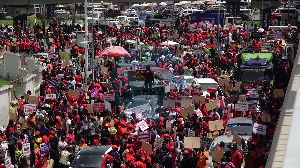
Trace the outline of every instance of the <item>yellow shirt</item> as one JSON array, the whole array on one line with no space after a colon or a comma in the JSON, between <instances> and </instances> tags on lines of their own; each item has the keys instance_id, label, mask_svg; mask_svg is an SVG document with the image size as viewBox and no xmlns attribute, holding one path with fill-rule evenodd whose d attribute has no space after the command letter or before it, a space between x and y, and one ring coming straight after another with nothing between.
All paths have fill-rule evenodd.
<instances>
[{"instance_id":1,"label":"yellow shirt","mask_svg":"<svg viewBox=\"0 0 300 168\"><path fill-rule=\"evenodd\" d=\"M36 150L39 146L39 144L35 143L35 140L34 143L34 150ZM40 137L36 139L36 142L40 143L41 142L41 138Z\"/></svg>"}]
</instances>

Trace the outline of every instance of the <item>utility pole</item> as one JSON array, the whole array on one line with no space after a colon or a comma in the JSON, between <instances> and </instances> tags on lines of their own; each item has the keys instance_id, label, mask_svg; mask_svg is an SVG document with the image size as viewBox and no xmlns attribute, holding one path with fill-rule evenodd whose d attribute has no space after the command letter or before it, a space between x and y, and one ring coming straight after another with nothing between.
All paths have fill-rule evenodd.
<instances>
[{"instance_id":1,"label":"utility pole","mask_svg":"<svg viewBox=\"0 0 300 168\"><path fill-rule=\"evenodd\" d=\"M84 6L85 14L85 42L86 40L85 45L85 69L84 67L85 71L85 87L87 87L88 77L88 29L87 14L87 8L88 4L87 0L85 0Z\"/></svg>"},{"instance_id":2,"label":"utility pole","mask_svg":"<svg viewBox=\"0 0 300 168\"><path fill-rule=\"evenodd\" d=\"M218 46L217 51L217 58L218 56L217 60L218 58L217 63L217 74L218 78L220 74L219 75L220 71L219 72L220 57L220 2L222 1L217 1L219 2L218 5L218 37L217 42L218 40L217 44L217 48Z\"/></svg>"}]
</instances>

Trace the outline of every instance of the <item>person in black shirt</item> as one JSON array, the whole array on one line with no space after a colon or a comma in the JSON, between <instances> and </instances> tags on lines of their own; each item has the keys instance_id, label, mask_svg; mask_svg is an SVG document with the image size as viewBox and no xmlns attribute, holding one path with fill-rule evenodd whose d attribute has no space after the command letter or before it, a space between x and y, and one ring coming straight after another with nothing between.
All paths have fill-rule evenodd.
<instances>
[{"instance_id":1,"label":"person in black shirt","mask_svg":"<svg viewBox=\"0 0 300 168\"><path fill-rule=\"evenodd\" d=\"M152 89L152 85L154 82L154 76L150 69L150 67L148 64L146 67L146 73L144 75L145 79L146 77L145 82L145 87L146 93L147 91L150 96L150 94Z\"/></svg>"}]
</instances>

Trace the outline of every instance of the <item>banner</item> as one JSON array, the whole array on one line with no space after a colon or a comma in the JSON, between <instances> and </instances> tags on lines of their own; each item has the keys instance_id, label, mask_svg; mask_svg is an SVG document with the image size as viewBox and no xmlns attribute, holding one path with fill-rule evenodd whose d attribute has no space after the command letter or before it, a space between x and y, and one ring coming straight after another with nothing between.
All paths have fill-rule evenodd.
<instances>
[{"instance_id":1,"label":"banner","mask_svg":"<svg viewBox=\"0 0 300 168\"><path fill-rule=\"evenodd\" d=\"M23 155L27 155L25 156L30 155L31 151L30 150L30 143L25 143L25 145L24 143L22 147Z\"/></svg>"},{"instance_id":2,"label":"banner","mask_svg":"<svg viewBox=\"0 0 300 168\"><path fill-rule=\"evenodd\" d=\"M149 131L138 131L137 138L138 141L143 142L143 141L146 142L150 142L151 140L151 132Z\"/></svg>"},{"instance_id":3,"label":"banner","mask_svg":"<svg viewBox=\"0 0 300 168\"><path fill-rule=\"evenodd\" d=\"M32 113L36 112L36 104L25 104L24 109L25 116L26 115L30 115L28 114Z\"/></svg>"},{"instance_id":4,"label":"banner","mask_svg":"<svg viewBox=\"0 0 300 168\"><path fill-rule=\"evenodd\" d=\"M49 152L49 142L45 143L40 144L40 152L41 156L43 154L48 154Z\"/></svg>"},{"instance_id":5,"label":"banner","mask_svg":"<svg viewBox=\"0 0 300 168\"><path fill-rule=\"evenodd\" d=\"M260 135L265 135L266 134L266 130L267 126L265 125L260 124L256 123L254 123L253 128L253 133L262 134Z\"/></svg>"},{"instance_id":6,"label":"banner","mask_svg":"<svg viewBox=\"0 0 300 168\"><path fill-rule=\"evenodd\" d=\"M94 103L92 104L93 108L93 112L103 112L104 107L104 103Z\"/></svg>"},{"instance_id":7,"label":"banner","mask_svg":"<svg viewBox=\"0 0 300 168\"><path fill-rule=\"evenodd\" d=\"M245 103L241 103L235 104L235 111L248 111L248 104L246 101Z\"/></svg>"},{"instance_id":8,"label":"banner","mask_svg":"<svg viewBox=\"0 0 300 168\"><path fill-rule=\"evenodd\" d=\"M98 93L98 88L95 88L91 90L91 97L93 98L98 96L99 92Z\"/></svg>"},{"instance_id":9,"label":"banner","mask_svg":"<svg viewBox=\"0 0 300 168\"><path fill-rule=\"evenodd\" d=\"M51 98L56 99L56 94L46 94L46 99L50 99Z\"/></svg>"}]
</instances>

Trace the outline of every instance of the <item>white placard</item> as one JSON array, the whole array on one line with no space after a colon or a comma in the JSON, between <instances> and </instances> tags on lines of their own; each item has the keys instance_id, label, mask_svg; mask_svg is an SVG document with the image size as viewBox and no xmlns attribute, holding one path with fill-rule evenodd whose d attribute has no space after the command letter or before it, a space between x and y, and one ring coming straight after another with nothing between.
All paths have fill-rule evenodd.
<instances>
[{"instance_id":1,"label":"white placard","mask_svg":"<svg viewBox=\"0 0 300 168\"><path fill-rule=\"evenodd\" d=\"M46 94L46 99L50 99L51 98L56 99L56 94Z\"/></svg>"},{"instance_id":2,"label":"white placard","mask_svg":"<svg viewBox=\"0 0 300 168\"><path fill-rule=\"evenodd\" d=\"M265 135L266 133L267 126L265 125L260 124L256 123L254 123L253 128L253 133L262 134L260 135Z\"/></svg>"},{"instance_id":3,"label":"white placard","mask_svg":"<svg viewBox=\"0 0 300 168\"><path fill-rule=\"evenodd\" d=\"M25 104L24 109L25 116L26 115L30 115L28 114L32 113L36 111L36 105L34 104Z\"/></svg>"},{"instance_id":4,"label":"white placard","mask_svg":"<svg viewBox=\"0 0 300 168\"><path fill-rule=\"evenodd\" d=\"M248 104L246 101L245 103L241 103L235 104L235 110L238 111L248 111Z\"/></svg>"},{"instance_id":5,"label":"white placard","mask_svg":"<svg viewBox=\"0 0 300 168\"><path fill-rule=\"evenodd\" d=\"M149 128L148 124L144 121L142 121L138 123L138 125L142 131L144 131Z\"/></svg>"},{"instance_id":6,"label":"white placard","mask_svg":"<svg viewBox=\"0 0 300 168\"><path fill-rule=\"evenodd\" d=\"M104 108L108 110L110 112L112 112L111 105L108 101L104 101Z\"/></svg>"},{"instance_id":7,"label":"white placard","mask_svg":"<svg viewBox=\"0 0 300 168\"><path fill-rule=\"evenodd\" d=\"M158 149L162 147L164 140L160 138L156 138L155 147L156 148Z\"/></svg>"},{"instance_id":8,"label":"white placard","mask_svg":"<svg viewBox=\"0 0 300 168\"><path fill-rule=\"evenodd\" d=\"M114 94L110 93L104 93L103 98L105 101L114 101Z\"/></svg>"},{"instance_id":9,"label":"white placard","mask_svg":"<svg viewBox=\"0 0 300 168\"><path fill-rule=\"evenodd\" d=\"M27 156L28 154L29 156L31 152L30 151L30 143L27 143L23 144L22 148L23 154Z\"/></svg>"}]
</instances>

